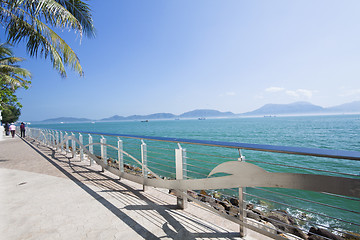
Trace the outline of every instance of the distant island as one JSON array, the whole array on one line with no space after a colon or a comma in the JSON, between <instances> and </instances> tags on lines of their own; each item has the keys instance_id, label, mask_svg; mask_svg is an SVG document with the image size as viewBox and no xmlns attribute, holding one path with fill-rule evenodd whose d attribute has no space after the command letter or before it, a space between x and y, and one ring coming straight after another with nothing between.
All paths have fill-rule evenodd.
<instances>
[{"instance_id":1,"label":"distant island","mask_svg":"<svg viewBox=\"0 0 360 240\"><path fill-rule=\"evenodd\" d=\"M260 108L250 112L239 114L242 116L251 116L282 115L310 115L331 114L335 114L356 113L360 113L360 101L356 101L328 108L324 108L320 106L314 105L308 102L297 102L289 104L267 104Z\"/></svg>"},{"instance_id":2,"label":"distant island","mask_svg":"<svg viewBox=\"0 0 360 240\"><path fill-rule=\"evenodd\" d=\"M355 101L350 103L346 103L341 105L326 108L312 104L308 102L296 102L289 104L267 104L253 111L237 114L230 112L222 112L217 110L207 109L200 109L187 112L177 115L170 113L158 113L147 115L132 115L127 117L116 115L98 120L83 118L63 117L48 119L40 121L44 123L57 123L82 122L107 121L140 120L176 119L199 118L203 119L210 118L219 118L242 117L255 116L253 117L266 116L273 116L296 115L310 115L333 114L351 114L360 113L360 101Z\"/></svg>"}]
</instances>

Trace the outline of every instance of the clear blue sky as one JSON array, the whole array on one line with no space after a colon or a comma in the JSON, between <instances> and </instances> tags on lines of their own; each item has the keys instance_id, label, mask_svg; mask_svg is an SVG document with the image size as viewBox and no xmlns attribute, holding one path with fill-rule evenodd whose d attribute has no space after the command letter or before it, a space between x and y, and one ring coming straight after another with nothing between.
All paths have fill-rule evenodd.
<instances>
[{"instance_id":1,"label":"clear blue sky","mask_svg":"<svg viewBox=\"0 0 360 240\"><path fill-rule=\"evenodd\" d=\"M85 72L83 79L68 69L68 78L62 79L48 60L30 58L21 46L16 48L16 54L28 59L23 65L33 73L32 88L18 92L23 105L21 120L39 120L58 117L82 117L96 119L117 115L148 114L160 112L169 112L177 114L196 109L214 109L239 113L253 110L267 103L289 103L297 101L307 101L325 107L360 100L360 1L312 1L266 1L175 0L89 1L93 12L93 17L97 32L96 39L83 38L81 44L75 34L65 31L61 34L77 53Z\"/></svg>"}]
</instances>

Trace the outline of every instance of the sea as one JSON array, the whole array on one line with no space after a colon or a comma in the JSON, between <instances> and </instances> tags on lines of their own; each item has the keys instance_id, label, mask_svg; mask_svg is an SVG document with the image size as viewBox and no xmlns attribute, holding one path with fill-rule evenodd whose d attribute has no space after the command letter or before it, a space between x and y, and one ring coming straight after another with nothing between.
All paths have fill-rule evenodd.
<instances>
[{"instance_id":1,"label":"sea","mask_svg":"<svg viewBox=\"0 0 360 240\"><path fill-rule=\"evenodd\" d=\"M131 135L164 137L260 144L311 148L360 151L360 115L334 115L330 116L304 116L241 118L205 119L182 119L138 121L100 122L74 123L38 124L32 124L31 127L61 130L69 132L78 131ZM360 233L360 198L341 198L313 192L287 189L262 189L246 188L246 201L264 210L275 209L284 209L303 223L304 228L308 228L314 223L335 230L349 231ZM255 164L273 172L293 172L342 176L336 173L345 173L347 177L355 178L360 180L360 161L340 159L334 159L275 153L270 153L246 150L242 150L241 154L245 156L246 161ZM217 165L223 162L239 158L238 150L210 147L204 147L187 144L182 147L187 149L188 176L194 178L205 177ZM154 162L148 166L153 167L155 172L164 177L174 177L174 148L179 147L174 143L168 143L145 141L148 145L148 162ZM140 160L140 140L122 138L124 142L124 149ZM226 196L237 195L236 190L220 191ZM117 156L116 150L109 150L108 156L116 160ZM107 137L110 144L117 146L117 138L111 138ZM95 153L99 154L101 148L95 147ZM99 141L100 136L94 136L94 142ZM301 167L301 169L287 167L283 165ZM314 170L324 170L330 172L320 173ZM88 141L87 135L84 135L84 143ZM302 198L310 201L304 201L296 198ZM291 199L287 195L297 197ZM320 202L317 204L311 201Z\"/></svg>"}]
</instances>

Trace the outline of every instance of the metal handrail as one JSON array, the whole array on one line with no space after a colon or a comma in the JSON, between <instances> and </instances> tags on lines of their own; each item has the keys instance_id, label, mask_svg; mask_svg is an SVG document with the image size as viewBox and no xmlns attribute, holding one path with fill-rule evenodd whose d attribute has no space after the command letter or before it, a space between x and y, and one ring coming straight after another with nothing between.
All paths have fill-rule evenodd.
<instances>
[{"instance_id":1,"label":"metal handrail","mask_svg":"<svg viewBox=\"0 0 360 240\"><path fill-rule=\"evenodd\" d=\"M233 217L221 215L230 220L240 224L242 226L251 229L255 228L246 222L246 201L244 196L249 196L254 197L297 209L307 212L313 213L315 212L245 192L244 193L242 187L278 187L289 188L309 190L318 192L327 191L333 196L355 200L360 199L359 186L357 175L333 172L339 174L343 174L356 178L350 178L310 174L271 172L261 172L264 170L250 162L255 162L287 167L288 168L310 169L298 166L292 166L284 164L271 163L252 160L248 163L242 155L240 150L245 149L249 150L271 152L311 156L360 161L360 152L356 151L335 150L280 146L226 142L173 138L143 136L94 132L76 131L67 131L72 134L65 134L63 138L58 139L64 130L51 130L37 129L39 132L35 134L37 139L50 146L54 146L57 150L60 145L64 145L69 146L68 141L72 141L73 150L72 148L73 157L78 152L83 151L104 169L109 171L126 179L137 182L144 185L167 188L182 192L180 189L216 189L226 188L226 191L236 188L240 190L235 192L239 199L239 207L234 207L240 215L245 214L239 220ZM153 161L156 160L164 160L150 154L163 154L158 152L148 151L144 140L178 143L178 149L174 148L175 154L173 154L175 167L170 166ZM188 151L182 148L180 144L185 144L235 149L239 150L239 158L220 156L212 154L203 153ZM262 185L265 178L261 175L264 174L269 177L275 177L279 182L278 177L285 179L297 179L310 176L311 181L310 185L318 180L322 182L319 188L314 188L308 185L304 188L299 185L283 182L279 185L270 181L264 185ZM123 142L126 143L132 139L136 139L141 140L141 147L135 148L119 145L116 147L106 142L103 136L113 137L129 139ZM253 185L243 177L240 178L245 182L240 184L235 175L240 172L246 175L246 171L254 172L261 178L260 185ZM200 171L196 172L193 168L203 169L211 171L210 175L223 172L234 178L223 185L225 179L210 177ZM118 160L113 163L120 164L114 168L114 165L108 166L107 159L107 146L118 152ZM229 161L210 161L202 160L186 156L187 153L204 155L210 157L216 157L229 159ZM329 181L333 183L343 183L345 191L336 189L327 186L323 181ZM101 160L89 150L92 145L101 145ZM125 164L124 157L130 157L141 169L135 171L133 166ZM90 143L90 134L99 135L103 137L100 143ZM157 170L157 173L161 172L170 174L170 179L163 180L150 169ZM358 226L360 225L354 222L341 219L321 214L318 215L326 217L339 221ZM202 165L196 166L196 162L204 162L213 164L218 166L211 170ZM80 134L89 134L89 144L83 144L80 140ZM175 172L170 172L153 166L153 163L157 165L169 167L175 169ZM278 239L282 239L277 235L258 229L260 233ZM298 197L290 196L283 194L279 194L286 197L291 197L316 204L317 202ZM131 167L128 169L136 174L124 172L121 163ZM346 210L342 208L325 204L320 205L340 210ZM179 199L193 199L190 195L186 196L181 193ZM152 178L147 176L149 172L156 177L157 183ZM123 148L128 150L142 151L136 153L123 151ZM188 172L190 176L204 176L200 178L189 178ZM73 133L79 133L79 139L77 139ZM358 214L358 211L347 210L349 212ZM160 147L153 147L156 149L165 149ZM225 203L223 200L218 199L218 201ZM349 183L350 188L344 183ZM182 188L178 184L184 184ZM321 170L328 173L331 171ZM106 150L103 156L103 149ZM121 152L123 157L119 157ZM217 179L222 183L219 184ZM137 145L132 143L129 145ZM99 148L95 151L99 152ZM311 169L318 171L319 169Z\"/></svg>"},{"instance_id":2,"label":"metal handrail","mask_svg":"<svg viewBox=\"0 0 360 240\"><path fill-rule=\"evenodd\" d=\"M180 138L158 137L136 135L124 134L117 134L96 132L78 131L71 131L76 133L100 135L114 137L119 137L148 140L178 143L199 145L230 148L269 152L284 153L288 154L301 155L320 157L325 157L339 159L344 159L360 161L360 152L356 151L343 150L323 149L300 147L282 146L270 145L256 144L244 143L232 142L214 141L204 140L188 139ZM50 129L56 131L65 131L67 130L54 129Z\"/></svg>"}]
</instances>

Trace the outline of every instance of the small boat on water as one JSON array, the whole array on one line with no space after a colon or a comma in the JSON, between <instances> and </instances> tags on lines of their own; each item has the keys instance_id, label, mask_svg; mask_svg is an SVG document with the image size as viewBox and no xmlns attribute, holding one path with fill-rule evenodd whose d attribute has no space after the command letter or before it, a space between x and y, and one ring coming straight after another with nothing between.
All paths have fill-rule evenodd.
<instances>
[{"instance_id":1,"label":"small boat on water","mask_svg":"<svg viewBox=\"0 0 360 240\"><path fill-rule=\"evenodd\" d=\"M150 122L147 120L143 120L140 122Z\"/></svg>"},{"instance_id":2,"label":"small boat on water","mask_svg":"<svg viewBox=\"0 0 360 240\"><path fill-rule=\"evenodd\" d=\"M206 118L204 117L199 117L198 120L206 120Z\"/></svg>"}]
</instances>

